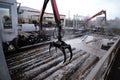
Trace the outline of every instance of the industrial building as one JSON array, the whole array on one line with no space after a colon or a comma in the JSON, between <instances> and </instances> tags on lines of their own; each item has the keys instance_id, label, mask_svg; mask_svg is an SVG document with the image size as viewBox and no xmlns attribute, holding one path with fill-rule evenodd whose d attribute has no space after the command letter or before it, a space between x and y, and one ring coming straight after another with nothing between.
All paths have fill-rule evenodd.
<instances>
[{"instance_id":1,"label":"industrial building","mask_svg":"<svg viewBox=\"0 0 120 80\"><path fill-rule=\"evenodd\" d=\"M31 21L35 21L34 20L38 22L39 22L40 11L35 9L23 6L21 6L19 12L20 12L19 17L19 23L23 23L21 24L25 23L29 23L29 24L33 22ZM55 24L54 15L53 13L44 12L46 13L43 15L43 24ZM66 16L62 14L60 14L60 15L62 26L65 26L65 18Z\"/></svg>"}]
</instances>

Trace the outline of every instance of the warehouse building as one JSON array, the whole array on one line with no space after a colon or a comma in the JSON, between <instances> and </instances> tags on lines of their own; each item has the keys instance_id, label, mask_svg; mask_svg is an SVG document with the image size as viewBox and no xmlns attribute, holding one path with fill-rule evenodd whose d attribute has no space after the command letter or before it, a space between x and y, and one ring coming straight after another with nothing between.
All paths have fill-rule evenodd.
<instances>
[{"instance_id":1,"label":"warehouse building","mask_svg":"<svg viewBox=\"0 0 120 80\"><path fill-rule=\"evenodd\" d=\"M20 12L19 17L19 23L23 23L21 24L26 23L27 23L31 24L33 20L34 21L40 22L39 21L40 11L35 9L23 6L21 6L19 12ZM54 15L53 13L49 13L45 12L45 14L43 16L43 24L47 24L45 25L49 24L53 24L54 26L55 22ZM61 22L62 26L65 26L65 15L60 14Z\"/></svg>"}]
</instances>

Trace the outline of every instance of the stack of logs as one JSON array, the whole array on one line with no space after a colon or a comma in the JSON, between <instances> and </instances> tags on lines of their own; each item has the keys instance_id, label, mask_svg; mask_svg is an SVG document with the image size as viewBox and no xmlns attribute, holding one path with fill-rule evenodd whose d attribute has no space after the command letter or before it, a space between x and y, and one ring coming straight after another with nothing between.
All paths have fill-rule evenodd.
<instances>
[{"instance_id":1,"label":"stack of logs","mask_svg":"<svg viewBox=\"0 0 120 80\"><path fill-rule=\"evenodd\" d=\"M76 80L83 79L88 75L91 70L95 65L98 62L99 58L97 56L93 55L81 50L76 50L75 48L71 49L73 50L73 57L71 61L68 60L68 61L63 64L64 57L61 51L56 52L53 48L50 54L47 45L43 45L45 46L38 47L34 49L27 51L22 52L8 56L6 58L8 66L12 80ZM69 54L67 50L67 59L69 59Z\"/></svg>"}]
</instances>

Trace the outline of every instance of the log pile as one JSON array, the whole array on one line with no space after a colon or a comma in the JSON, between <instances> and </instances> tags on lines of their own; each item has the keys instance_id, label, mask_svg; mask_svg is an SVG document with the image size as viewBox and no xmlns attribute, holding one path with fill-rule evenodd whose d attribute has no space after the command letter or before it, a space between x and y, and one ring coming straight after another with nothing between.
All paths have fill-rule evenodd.
<instances>
[{"instance_id":1,"label":"log pile","mask_svg":"<svg viewBox=\"0 0 120 80\"><path fill-rule=\"evenodd\" d=\"M32 50L26 51L12 55L12 56L7 57L7 61L9 70L12 78L12 80L76 80L80 79L84 74L85 77L86 72L90 71L94 66L98 60L99 60L97 56L90 54L84 51L73 48L73 57L71 61L69 61L69 56L70 58L68 51L66 51L67 53L67 62L66 62L63 64L64 57L60 50L56 53L55 49L52 49L51 54L50 54L48 50L48 46L43 46Z\"/></svg>"}]
</instances>

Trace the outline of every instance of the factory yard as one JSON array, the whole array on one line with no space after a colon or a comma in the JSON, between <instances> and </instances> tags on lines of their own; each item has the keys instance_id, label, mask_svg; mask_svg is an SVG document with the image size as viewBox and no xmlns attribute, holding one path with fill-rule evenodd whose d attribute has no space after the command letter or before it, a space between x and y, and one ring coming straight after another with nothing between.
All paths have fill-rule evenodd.
<instances>
[{"instance_id":1,"label":"factory yard","mask_svg":"<svg viewBox=\"0 0 120 80\"><path fill-rule=\"evenodd\" d=\"M82 7L79 5L71 12L74 13L72 19L70 12L77 4L73 6L70 5L69 10L63 6L64 8L61 7L62 11L68 11L68 15L64 14L60 14L58 8L56 0L44 0L41 4L41 11L30 7L25 6L21 6L21 3L16 0L0 0L0 80L120 80L120 62L119 64L120 58L120 31L119 27L120 25L120 21L119 16L114 17L114 19L110 18L110 17L114 11L108 11L117 7L108 9L104 7L104 3L100 11L96 9L98 5L93 7L93 10L87 7ZM53 10L53 13L46 12L47 5L49 1L51 1L51 5ZM79 8L81 8L84 10L79 9L77 15L75 11ZM89 13L96 13L89 16ZM84 15L84 11L87 11L87 16L86 13ZM34 5L38 7L35 3ZM88 8L84 9L83 8Z\"/></svg>"},{"instance_id":2,"label":"factory yard","mask_svg":"<svg viewBox=\"0 0 120 80\"><path fill-rule=\"evenodd\" d=\"M113 38L101 35L95 34L90 34L88 35L84 35L80 37L72 38L67 35L68 36L66 39L64 38L66 41L66 43L71 44L73 53L73 57L71 61L69 61L69 55L70 55L68 50L66 50L67 56L67 61L64 63L63 64L64 57L62 52L58 49L56 53L56 51L53 47L51 50L51 53L49 53L49 45L44 45L33 48L32 49L23 51L16 54L12 54L7 56L6 57L7 64L9 69L12 80L80 80L85 78L89 73L96 65L101 58L107 53L107 51L104 47L104 49L102 49L102 46L107 44L108 43L114 42L117 40L113 40ZM73 36L75 37L74 34ZM72 39L69 39L70 38Z\"/></svg>"}]
</instances>

